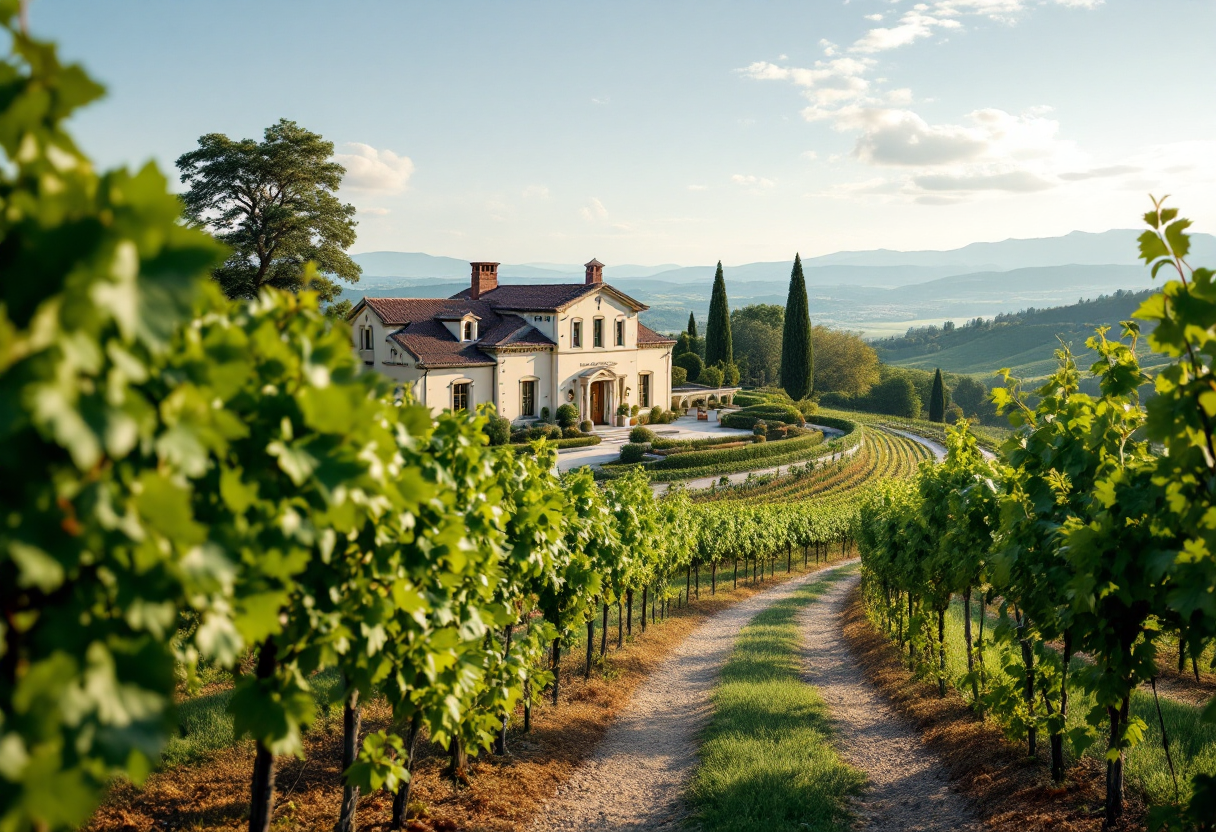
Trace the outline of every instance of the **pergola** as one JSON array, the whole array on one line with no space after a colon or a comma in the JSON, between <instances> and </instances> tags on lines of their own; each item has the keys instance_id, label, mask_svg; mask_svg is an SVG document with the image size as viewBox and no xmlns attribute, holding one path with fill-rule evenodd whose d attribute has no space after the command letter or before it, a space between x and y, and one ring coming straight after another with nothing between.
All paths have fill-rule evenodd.
<instances>
[{"instance_id":1,"label":"pergola","mask_svg":"<svg viewBox=\"0 0 1216 832\"><path fill-rule=\"evenodd\" d=\"M715 388L693 383L688 383L677 387L673 387L671 406L673 410L686 408L699 403L708 403L712 400L719 403L728 405L732 403L733 395L740 391L740 387L721 386Z\"/></svg>"}]
</instances>

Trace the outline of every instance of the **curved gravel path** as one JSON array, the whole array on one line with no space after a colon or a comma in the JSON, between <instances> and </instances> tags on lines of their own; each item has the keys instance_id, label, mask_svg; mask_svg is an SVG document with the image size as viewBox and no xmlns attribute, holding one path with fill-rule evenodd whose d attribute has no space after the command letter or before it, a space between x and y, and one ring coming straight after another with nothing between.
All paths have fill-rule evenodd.
<instances>
[{"instance_id":1,"label":"curved gravel path","mask_svg":"<svg viewBox=\"0 0 1216 832\"><path fill-rule=\"evenodd\" d=\"M968 801L950 789L946 773L934 755L926 749L915 730L861 676L841 634L841 623L848 593L860 578L853 576L835 583L826 594L800 612L806 664L806 681L815 686L826 702L839 732L837 746L845 760L868 774L869 787L855 805L860 821L858 828L880 832L902 832L916 830L982 830L982 825Z\"/></svg>"},{"instance_id":2,"label":"curved gravel path","mask_svg":"<svg viewBox=\"0 0 1216 832\"><path fill-rule=\"evenodd\" d=\"M681 795L696 763L697 735L711 717L710 693L742 627L766 607L793 594L795 589L853 561L843 561L836 566L799 576L739 603L707 620L687 637L653 676L644 682L593 753L558 790L557 795L543 806L530 829L534 832L600 830L651 832L680 828L687 814Z\"/></svg>"}]
</instances>

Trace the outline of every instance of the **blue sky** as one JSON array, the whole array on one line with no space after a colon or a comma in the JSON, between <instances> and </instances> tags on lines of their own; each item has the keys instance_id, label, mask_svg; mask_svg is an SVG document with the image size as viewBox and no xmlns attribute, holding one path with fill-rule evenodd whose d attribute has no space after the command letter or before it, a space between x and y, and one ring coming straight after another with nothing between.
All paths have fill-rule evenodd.
<instances>
[{"instance_id":1,"label":"blue sky","mask_svg":"<svg viewBox=\"0 0 1216 832\"><path fill-rule=\"evenodd\" d=\"M283 116L332 139L349 170L341 195L360 209L358 251L400 250L509 262L704 263L738 263L865 248L950 248L970 242L1135 226L1150 193L1170 193L1201 231L1216 231L1216 109L1210 105L1216 65L1209 41L1216 30L1216 3L1206 0L806 0L798 2L345 2L208 2L33 0L31 28L59 42L64 57L82 62L109 87L109 96L77 117L74 128L85 147L105 166L155 160L166 170L207 131L252 137Z\"/></svg>"}]
</instances>

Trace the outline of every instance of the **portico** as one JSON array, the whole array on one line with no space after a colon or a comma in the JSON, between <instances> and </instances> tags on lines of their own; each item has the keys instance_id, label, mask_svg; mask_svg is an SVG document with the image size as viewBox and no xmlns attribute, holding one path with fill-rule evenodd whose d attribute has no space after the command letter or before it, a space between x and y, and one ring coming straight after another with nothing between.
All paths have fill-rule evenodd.
<instances>
[{"instance_id":1,"label":"portico","mask_svg":"<svg viewBox=\"0 0 1216 832\"><path fill-rule=\"evenodd\" d=\"M608 425L612 424L618 402L626 400L627 396L622 387L624 383L624 376L619 375L610 367L603 366L586 369L578 378L579 421L589 420L595 425Z\"/></svg>"}]
</instances>

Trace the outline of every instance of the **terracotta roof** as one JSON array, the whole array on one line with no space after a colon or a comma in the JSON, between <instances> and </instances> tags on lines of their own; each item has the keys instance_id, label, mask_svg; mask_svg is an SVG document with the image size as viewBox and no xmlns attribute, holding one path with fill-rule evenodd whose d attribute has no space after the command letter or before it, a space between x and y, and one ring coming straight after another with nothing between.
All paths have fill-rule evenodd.
<instances>
[{"instance_id":1,"label":"terracotta roof","mask_svg":"<svg viewBox=\"0 0 1216 832\"><path fill-rule=\"evenodd\" d=\"M482 350L513 346L524 346L536 349L552 348L554 343L517 315L499 314L486 302L456 299L366 298L365 302L386 324L402 327L389 335L389 339L409 351L423 367L490 366L497 362ZM440 320L458 319L470 313L478 317L478 341L460 342Z\"/></svg>"},{"instance_id":2,"label":"terracotta roof","mask_svg":"<svg viewBox=\"0 0 1216 832\"><path fill-rule=\"evenodd\" d=\"M560 284L516 284L500 285L495 289L482 293L479 300L499 309L530 311L560 311L572 303L598 290L606 290L640 311L649 308L608 284L565 283ZM470 289L465 289L450 299L469 299Z\"/></svg>"},{"instance_id":3,"label":"terracotta roof","mask_svg":"<svg viewBox=\"0 0 1216 832\"><path fill-rule=\"evenodd\" d=\"M652 330L639 322L638 327L637 341L639 346L663 346L676 344L675 340L662 335Z\"/></svg>"}]
</instances>

